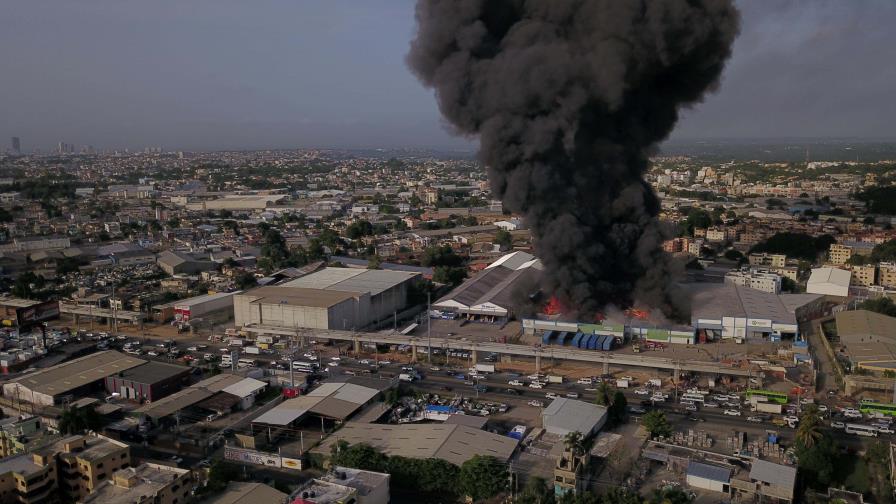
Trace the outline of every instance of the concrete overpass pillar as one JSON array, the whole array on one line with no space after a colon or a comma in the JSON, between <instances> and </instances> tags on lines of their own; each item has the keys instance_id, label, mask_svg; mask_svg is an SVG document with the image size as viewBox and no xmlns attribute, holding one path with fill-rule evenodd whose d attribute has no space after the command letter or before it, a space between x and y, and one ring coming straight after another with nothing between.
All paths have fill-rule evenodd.
<instances>
[{"instance_id":1,"label":"concrete overpass pillar","mask_svg":"<svg viewBox=\"0 0 896 504\"><path fill-rule=\"evenodd\" d=\"M471 350L471 356L472 364L475 365L478 361L478 352L475 348Z\"/></svg>"},{"instance_id":2,"label":"concrete overpass pillar","mask_svg":"<svg viewBox=\"0 0 896 504\"><path fill-rule=\"evenodd\" d=\"M80 318L78 314L74 314L73 316L74 318L74 322L76 331L79 330L79 322Z\"/></svg>"},{"instance_id":3,"label":"concrete overpass pillar","mask_svg":"<svg viewBox=\"0 0 896 504\"><path fill-rule=\"evenodd\" d=\"M673 373L673 383L678 384L680 380L680 373L681 371L679 367L675 367Z\"/></svg>"},{"instance_id":4,"label":"concrete overpass pillar","mask_svg":"<svg viewBox=\"0 0 896 504\"><path fill-rule=\"evenodd\" d=\"M603 364L603 370L602 372L604 376L609 375L609 363L608 361L604 361Z\"/></svg>"},{"instance_id":5,"label":"concrete overpass pillar","mask_svg":"<svg viewBox=\"0 0 896 504\"><path fill-rule=\"evenodd\" d=\"M360 353L361 349L361 343L359 339L355 339L353 342L353 348L354 352L356 355Z\"/></svg>"},{"instance_id":6,"label":"concrete overpass pillar","mask_svg":"<svg viewBox=\"0 0 896 504\"><path fill-rule=\"evenodd\" d=\"M411 357L412 362L416 362L417 360L417 346L416 342L411 342L411 346L412 358Z\"/></svg>"},{"instance_id":7,"label":"concrete overpass pillar","mask_svg":"<svg viewBox=\"0 0 896 504\"><path fill-rule=\"evenodd\" d=\"M536 354L535 359L535 372L537 373L541 371L541 355Z\"/></svg>"}]
</instances>

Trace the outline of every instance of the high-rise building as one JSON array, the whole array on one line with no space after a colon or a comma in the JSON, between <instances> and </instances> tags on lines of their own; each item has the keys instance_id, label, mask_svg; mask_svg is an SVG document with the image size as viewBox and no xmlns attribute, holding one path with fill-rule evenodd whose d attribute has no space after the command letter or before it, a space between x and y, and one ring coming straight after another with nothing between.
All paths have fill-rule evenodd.
<instances>
[{"instance_id":1,"label":"high-rise building","mask_svg":"<svg viewBox=\"0 0 896 504\"><path fill-rule=\"evenodd\" d=\"M12 152L17 154L21 152L21 147L20 138L15 136L14 135L11 139L11 144Z\"/></svg>"}]
</instances>

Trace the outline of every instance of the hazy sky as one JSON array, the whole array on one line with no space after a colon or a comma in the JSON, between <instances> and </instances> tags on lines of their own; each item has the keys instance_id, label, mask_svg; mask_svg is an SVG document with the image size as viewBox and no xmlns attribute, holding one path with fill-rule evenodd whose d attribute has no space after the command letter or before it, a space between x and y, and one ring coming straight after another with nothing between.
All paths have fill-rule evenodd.
<instances>
[{"instance_id":1,"label":"hazy sky","mask_svg":"<svg viewBox=\"0 0 896 504\"><path fill-rule=\"evenodd\" d=\"M355 147L386 146L469 148L469 143L445 133L431 92L422 88L405 67L403 59L414 31L412 0L26 0L2 0L0 23L0 150L9 147L9 136L21 136L24 149L53 147L58 141L106 148L160 146L171 149L203 149L326 146ZM719 92L688 113L674 134L676 138L739 137L855 137L896 138L896 1L742 0L743 28Z\"/></svg>"}]
</instances>

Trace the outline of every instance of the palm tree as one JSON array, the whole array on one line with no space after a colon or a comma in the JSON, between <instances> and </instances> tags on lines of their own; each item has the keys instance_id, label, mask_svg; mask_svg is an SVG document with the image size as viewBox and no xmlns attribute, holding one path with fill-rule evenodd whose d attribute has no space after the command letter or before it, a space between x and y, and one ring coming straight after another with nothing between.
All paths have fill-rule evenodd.
<instances>
[{"instance_id":1,"label":"palm tree","mask_svg":"<svg viewBox=\"0 0 896 504\"><path fill-rule=\"evenodd\" d=\"M575 454L577 453L581 446L583 439L582 433L577 431L573 431L566 434L564 438L564 444L568 450Z\"/></svg>"},{"instance_id":2,"label":"palm tree","mask_svg":"<svg viewBox=\"0 0 896 504\"><path fill-rule=\"evenodd\" d=\"M818 413L818 408L813 404L806 407L800 419L800 424L797 430L796 437L797 442L805 448L812 448L822 438L823 434L821 428L821 424Z\"/></svg>"},{"instance_id":3,"label":"palm tree","mask_svg":"<svg viewBox=\"0 0 896 504\"><path fill-rule=\"evenodd\" d=\"M610 402L610 388L606 381L601 381L598 385L597 389L597 393L595 403L602 406L608 406Z\"/></svg>"}]
</instances>

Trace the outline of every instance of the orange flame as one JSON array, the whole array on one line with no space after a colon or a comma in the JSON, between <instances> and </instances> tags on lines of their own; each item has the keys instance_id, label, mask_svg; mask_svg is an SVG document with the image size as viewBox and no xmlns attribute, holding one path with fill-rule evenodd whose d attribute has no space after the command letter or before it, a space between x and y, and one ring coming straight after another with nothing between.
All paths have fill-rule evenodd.
<instances>
[{"instance_id":1,"label":"orange flame","mask_svg":"<svg viewBox=\"0 0 896 504\"><path fill-rule=\"evenodd\" d=\"M630 318L635 318L645 320L649 317L649 311L632 308L625 311L626 316Z\"/></svg>"},{"instance_id":2,"label":"orange flame","mask_svg":"<svg viewBox=\"0 0 896 504\"><path fill-rule=\"evenodd\" d=\"M549 315L557 315L563 312L563 308L560 302L556 297L552 296L546 304L544 308L544 314Z\"/></svg>"}]
</instances>

